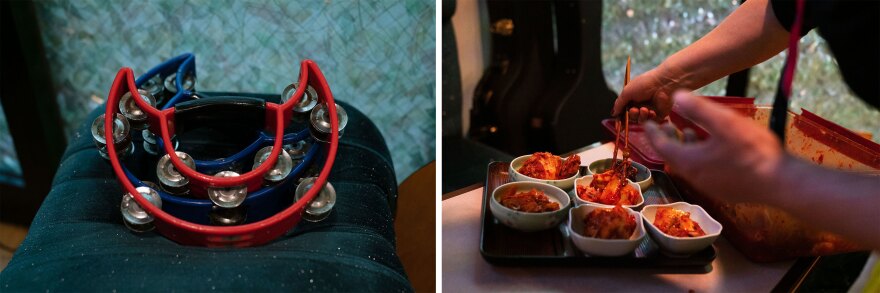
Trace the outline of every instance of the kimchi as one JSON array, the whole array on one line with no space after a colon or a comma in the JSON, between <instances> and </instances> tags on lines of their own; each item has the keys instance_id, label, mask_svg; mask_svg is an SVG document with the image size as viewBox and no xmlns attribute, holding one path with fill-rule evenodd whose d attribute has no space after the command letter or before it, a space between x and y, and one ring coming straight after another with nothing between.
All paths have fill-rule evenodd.
<instances>
[{"instance_id":1,"label":"kimchi","mask_svg":"<svg viewBox=\"0 0 880 293\"><path fill-rule=\"evenodd\" d=\"M592 180L589 185L577 185L576 192L578 197L586 201L609 205L636 205L640 200L637 190L631 185L621 181L626 179L619 176L612 169L608 171L594 175Z\"/></svg>"},{"instance_id":2,"label":"kimchi","mask_svg":"<svg viewBox=\"0 0 880 293\"><path fill-rule=\"evenodd\" d=\"M515 189L511 189L508 193L502 195L499 201L502 205L513 210L531 213L536 213L556 211L560 209L559 203L553 202L550 201L548 196L541 191L535 189L525 192L517 192Z\"/></svg>"},{"instance_id":3,"label":"kimchi","mask_svg":"<svg viewBox=\"0 0 880 293\"><path fill-rule=\"evenodd\" d=\"M577 155L570 156L564 160L548 152L537 152L530 156L517 171L522 174L529 177L546 180L559 180L569 178L577 174L580 163L580 157Z\"/></svg>"},{"instance_id":4,"label":"kimchi","mask_svg":"<svg viewBox=\"0 0 880 293\"><path fill-rule=\"evenodd\" d=\"M636 221L634 216L618 205L610 209L596 209L592 211L585 217L584 222L585 226L584 231L584 236L603 239L626 239L630 238L636 228Z\"/></svg>"},{"instance_id":5,"label":"kimchi","mask_svg":"<svg viewBox=\"0 0 880 293\"><path fill-rule=\"evenodd\" d=\"M662 207L657 209L653 225L667 235L678 237L697 237L706 235L698 223L694 221L690 218L690 213L672 208Z\"/></svg>"}]
</instances>

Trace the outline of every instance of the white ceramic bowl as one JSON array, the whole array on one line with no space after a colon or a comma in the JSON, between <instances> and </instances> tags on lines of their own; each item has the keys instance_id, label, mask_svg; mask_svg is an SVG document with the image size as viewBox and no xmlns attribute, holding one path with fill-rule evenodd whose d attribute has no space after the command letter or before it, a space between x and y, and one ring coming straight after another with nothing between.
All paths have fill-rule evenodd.
<instances>
[{"instance_id":1,"label":"white ceramic bowl","mask_svg":"<svg viewBox=\"0 0 880 293\"><path fill-rule=\"evenodd\" d=\"M584 218L591 212L596 209L607 209L611 207L606 207L590 205L583 205L570 209L569 221L567 226L570 237L577 248L587 254L597 256L619 256L626 255L633 252L640 244L643 241L646 234L641 214L628 208L624 208L627 212L635 217L637 224L634 232L629 239L603 239L585 236L582 234L584 229Z\"/></svg>"},{"instance_id":2,"label":"white ceramic bowl","mask_svg":"<svg viewBox=\"0 0 880 293\"><path fill-rule=\"evenodd\" d=\"M652 185L653 181L650 170L645 166L641 164L636 162L632 162L632 166L637 169L634 182L640 186L643 191ZM613 159L609 158L598 160L589 164L588 169L588 173L591 175L602 173L608 170L612 166ZM617 159L618 161L621 159Z\"/></svg>"},{"instance_id":3,"label":"white ceramic bowl","mask_svg":"<svg viewBox=\"0 0 880 293\"><path fill-rule=\"evenodd\" d=\"M548 184L537 182L511 182L500 186L493 191L489 206L492 213L501 223L509 227L522 231L528 232L544 230L558 226L565 218L568 210L571 205L569 196L562 190L557 187ZM560 209L552 212L534 213L530 213L514 210L501 205L499 200L501 196L508 193L511 189L515 189L519 192L525 192L534 188L545 193L548 197L550 201L559 203Z\"/></svg>"},{"instance_id":4,"label":"white ceramic bowl","mask_svg":"<svg viewBox=\"0 0 880 293\"><path fill-rule=\"evenodd\" d=\"M657 205L647 205L642 209L641 213L650 236L658 243L662 251L668 254L685 256L696 253L711 245L718 237L722 230L722 225L710 216L702 207L684 202L676 202L676 203ZM690 218L701 226L706 235L698 237L676 237L665 234L653 225L657 209L661 207L669 207L690 213Z\"/></svg>"},{"instance_id":5,"label":"white ceramic bowl","mask_svg":"<svg viewBox=\"0 0 880 293\"><path fill-rule=\"evenodd\" d=\"M568 178L559 180L548 180L535 178L523 175L517 171L523 164L531 155L524 155L517 158L510 162L509 170L509 174L512 181L527 181L540 182L552 185L560 188L565 191L568 191L572 189L574 185L574 181L580 174L580 170L574 175Z\"/></svg>"},{"instance_id":6,"label":"white ceramic bowl","mask_svg":"<svg viewBox=\"0 0 880 293\"><path fill-rule=\"evenodd\" d=\"M620 205L623 207L634 209L636 209L644 203L644 196L642 192L641 187L637 184L627 179L628 184L637 190L638 200L635 204L629 205ZM577 188L574 188L570 193L574 201L577 206L584 205L593 205L606 207L611 207L614 205L607 205L600 203L595 202L587 201L579 197L577 193ZM594 175L588 175L582 177L575 180L575 186L582 185L589 185L592 181Z\"/></svg>"}]
</instances>

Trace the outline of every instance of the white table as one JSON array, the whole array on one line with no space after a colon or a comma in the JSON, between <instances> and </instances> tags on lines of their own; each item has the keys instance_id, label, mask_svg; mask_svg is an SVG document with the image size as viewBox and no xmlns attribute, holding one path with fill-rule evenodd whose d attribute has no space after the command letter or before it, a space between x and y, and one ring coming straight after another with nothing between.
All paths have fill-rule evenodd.
<instances>
[{"instance_id":1,"label":"white table","mask_svg":"<svg viewBox=\"0 0 880 293\"><path fill-rule=\"evenodd\" d=\"M639 269L616 269L569 267L510 267L494 266L485 261L479 252L483 188L478 188L442 201L442 282L444 291L453 292L498 291L625 291L632 292L675 291L679 292L693 290L700 292L766 292L773 288L792 265L793 261L765 264L752 263L721 237L715 243L717 254L710 272L703 274L657 274L649 270ZM608 143L579 154L584 165L598 159L610 157L613 150L613 143Z\"/></svg>"}]
</instances>

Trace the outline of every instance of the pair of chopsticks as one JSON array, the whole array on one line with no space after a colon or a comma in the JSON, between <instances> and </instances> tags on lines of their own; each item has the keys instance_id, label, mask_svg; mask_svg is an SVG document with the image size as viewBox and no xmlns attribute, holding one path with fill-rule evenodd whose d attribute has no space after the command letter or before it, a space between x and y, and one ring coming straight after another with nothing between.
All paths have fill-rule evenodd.
<instances>
[{"instance_id":1,"label":"pair of chopsticks","mask_svg":"<svg viewBox=\"0 0 880 293\"><path fill-rule=\"evenodd\" d=\"M628 152L628 141L629 119L628 109L624 109L623 117L618 116L615 123L616 137L615 146L613 156L612 166L616 163L617 155L619 147L621 140L621 124L623 124L623 130L624 134L623 141L623 148L625 153ZM631 58L628 55L625 72L624 87L629 83L630 79Z\"/></svg>"}]
</instances>

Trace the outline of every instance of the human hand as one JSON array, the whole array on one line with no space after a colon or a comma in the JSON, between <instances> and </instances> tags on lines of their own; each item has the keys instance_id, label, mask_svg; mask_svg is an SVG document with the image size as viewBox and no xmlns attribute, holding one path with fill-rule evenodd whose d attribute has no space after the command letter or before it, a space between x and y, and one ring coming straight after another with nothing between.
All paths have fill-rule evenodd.
<instances>
[{"instance_id":1,"label":"human hand","mask_svg":"<svg viewBox=\"0 0 880 293\"><path fill-rule=\"evenodd\" d=\"M710 133L710 137L703 141L689 143L680 141L667 134L675 129L667 123L662 127L650 120L645 126L649 140L654 148L665 160L671 169L678 173L695 188L704 194L733 202L766 202L766 198L774 196L780 181L773 179L778 177L786 157L777 137L766 128L759 125L750 119L742 116L707 99L695 97L689 92L679 91L674 94L674 103L676 111L698 124Z\"/></svg>"},{"instance_id":2,"label":"human hand","mask_svg":"<svg viewBox=\"0 0 880 293\"><path fill-rule=\"evenodd\" d=\"M663 72L669 71L658 67L647 72L637 77L631 81L624 87L619 97L615 100L612 113L612 116L617 116L626 111L629 115L631 119L636 119L639 123L649 120L661 121L670 113L672 106L672 92L679 86L674 83L672 79L663 75Z\"/></svg>"}]
</instances>

